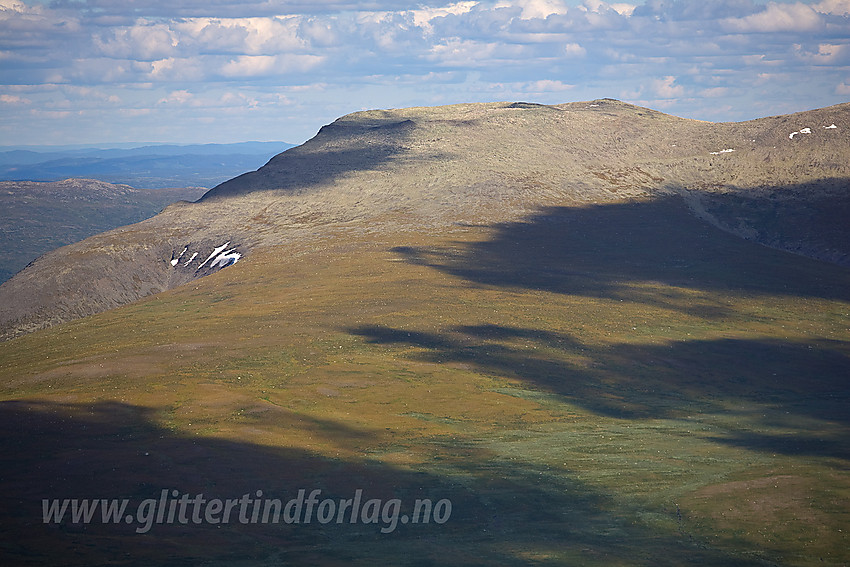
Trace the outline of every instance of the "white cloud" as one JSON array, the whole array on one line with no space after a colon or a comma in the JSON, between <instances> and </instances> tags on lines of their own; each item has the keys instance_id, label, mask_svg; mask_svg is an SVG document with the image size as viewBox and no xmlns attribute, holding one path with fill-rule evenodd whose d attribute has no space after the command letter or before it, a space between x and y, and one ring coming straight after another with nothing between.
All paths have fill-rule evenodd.
<instances>
[{"instance_id":1,"label":"white cloud","mask_svg":"<svg viewBox=\"0 0 850 567\"><path fill-rule=\"evenodd\" d=\"M761 64L765 62L766 58L766 54L753 54L751 55L744 55L740 58L744 64L749 66Z\"/></svg>"},{"instance_id":2,"label":"white cloud","mask_svg":"<svg viewBox=\"0 0 850 567\"><path fill-rule=\"evenodd\" d=\"M795 50L800 58L815 65L830 65L845 64L850 62L850 48L845 44L840 44L822 43L817 46L817 50L808 51L798 44L794 46Z\"/></svg>"},{"instance_id":3,"label":"white cloud","mask_svg":"<svg viewBox=\"0 0 850 567\"><path fill-rule=\"evenodd\" d=\"M256 117L274 107L280 114L275 118L308 129L358 107L417 105L470 100L508 100L513 96L553 103L564 91L579 99L613 96L667 106L671 112L737 119L841 102L848 95L846 70L850 63L850 0L763 2L759 0L640 0L610 3L598 0L453 0L431 2L415 7L391 0L368 0L368 4L330 0L212 0L167 1L163 0L55 0L28 5L17 0L0 0L0 94L0 120L36 136L55 127L27 114L32 125L23 122L17 97L44 111L69 111L66 131L101 131L110 117L126 125L137 115L139 131L158 123L162 133L185 131L187 136L200 136L196 126L217 108L231 116ZM102 108L98 129L86 125L77 111ZM247 125L233 122L233 132L246 132ZM269 115L253 127L269 129Z\"/></svg>"},{"instance_id":4,"label":"white cloud","mask_svg":"<svg viewBox=\"0 0 850 567\"><path fill-rule=\"evenodd\" d=\"M250 108L258 106L259 102L254 98L241 93L226 92L218 99L218 104L224 106L246 106Z\"/></svg>"},{"instance_id":5,"label":"white cloud","mask_svg":"<svg viewBox=\"0 0 850 567\"><path fill-rule=\"evenodd\" d=\"M825 0L812 6L813 9L821 13L841 16L850 14L850 0Z\"/></svg>"},{"instance_id":6,"label":"white cloud","mask_svg":"<svg viewBox=\"0 0 850 567\"><path fill-rule=\"evenodd\" d=\"M624 3L616 3L609 6L615 11L621 15L626 16L631 16L634 12L636 8L636 5Z\"/></svg>"},{"instance_id":7,"label":"white cloud","mask_svg":"<svg viewBox=\"0 0 850 567\"><path fill-rule=\"evenodd\" d=\"M183 82L201 82L210 78L221 63L221 58L183 57L170 57L165 59L149 62L138 62L133 65L135 75L139 81L154 81L160 83L172 81Z\"/></svg>"},{"instance_id":8,"label":"white cloud","mask_svg":"<svg viewBox=\"0 0 850 567\"><path fill-rule=\"evenodd\" d=\"M0 12L6 11L23 12L27 11L27 5L22 2L15 0L0 0Z\"/></svg>"},{"instance_id":9,"label":"white cloud","mask_svg":"<svg viewBox=\"0 0 850 567\"><path fill-rule=\"evenodd\" d=\"M318 65L323 61L323 57L311 55L296 55L281 55L267 56L243 55L229 61L221 67L220 74L226 77L254 77L286 73L295 71L302 72Z\"/></svg>"},{"instance_id":10,"label":"white cloud","mask_svg":"<svg viewBox=\"0 0 850 567\"><path fill-rule=\"evenodd\" d=\"M286 87L288 91L293 92L323 91L327 89L329 85L323 82L314 83L303 85L294 85Z\"/></svg>"},{"instance_id":11,"label":"white cloud","mask_svg":"<svg viewBox=\"0 0 850 567\"><path fill-rule=\"evenodd\" d=\"M340 42L340 34L335 27L334 22L323 19L309 18L301 21L299 29L299 34L304 40L317 47L325 47L338 45Z\"/></svg>"},{"instance_id":12,"label":"white cloud","mask_svg":"<svg viewBox=\"0 0 850 567\"><path fill-rule=\"evenodd\" d=\"M61 85L60 90L70 99L81 101L88 101L101 106L103 103L116 104L122 102L120 97L100 89L85 86L71 85Z\"/></svg>"},{"instance_id":13,"label":"white cloud","mask_svg":"<svg viewBox=\"0 0 850 567\"><path fill-rule=\"evenodd\" d=\"M554 80L539 80L527 84L523 90L534 93L561 92L571 90L575 88L575 85L570 84L566 84L560 81Z\"/></svg>"},{"instance_id":14,"label":"white cloud","mask_svg":"<svg viewBox=\"0 0 850 567\"><path fill-rule=\"evenodd\" d=\"M452 39L443 44L434 46L429 57L439 65L449 66L472 67L501 65L508 63L515 65L522 65L522 55L527 52L526 47L519 45L513 45L497 42L482 42L470 40Z\"/></svg>"},{"instance_id":15,"label":"white cloud","mask_svg":"<svg viewBox=\"0 0 850 567\"><path fill-rule=\"evenodd\" d=\"M237 18L193 18L155 23L141 18L129 26L118 27L94 39L95 46L105 55L120 58L132 58L144 60L153 60L171 57L186 57L207 54L233 53L251 55L267 55L302 49L308 45L298 35L301 19L293 16Z\"/></svg>"},{"instance_id":16,"label":"white cloud","mask_svg":"<svg viewBox=\"0 0 850 567\"><path fill-rule=\"evenodd\" d=\"M70 111L43 110L41 109L32 109L29 111L32 116L39 118L45 118L49 120L63 119L70 117L74 114ZM81 112L76 113L81 115Z\"/></svg>"},{"instance_id":17,"label":"white cloud","mask_svg":"<svg viewBox=\"0 0 850 567\"><path fill-rule=\"evenodd\" d=\"M168 73L174 69L177 64L177 60L173 58L168 58L152 62L151 65L150 74L154 77L162 77L167 76Z\"/></svg>"},{"instance_id":18,"label":"white cloud","mask_svg":"<svg viewBox=\"0 0 850 567\"><path fill-rule=\"evenodd\" d=\"M810 6L802 3L786 4L780 4L770 1L763 11L739 18L729 18L722 20L723 26L729 31L740 33L758 33L781 32L808 31L817 30L823 26L823 22L819 13Z\"/></svg>"},{"instance_id":19,"label":"white cloud","mask_svg":"<svg viewBox=\"0 0 850 567\"><path fill-rule=\"evenodd\" d=\"M252 54L262 54L288 52L306 47L305 42L297 36L299 19L295 17L275 17L273 18L256 18L242 22L241 26L248 31L246 42L246 52Z\"/></svg>"},{"instance_id":20,"label":"white cloud","mask_svg":"<svg viewBox=\"0 0 850 567\"><path fill-rule=\"evenodd\" d=\"M773 83L787 82L791 76L787 73L759 73L754 79L753 84L757 86L761 86Z\"/></svg>"},{"instance_id":21,"label":"white cloud","mask_svg":"<svg viewBox=\"0 0 850 567\"><path fill-rule=\"evenodd\" d=\"M709 98L718 98L726 96L729 92L730 89L727 87L715 87L703 90L700 94L704 97Z\"/></svg>"},{"instance_id":22,"label":"white cloud","mask_svg":"<svg viewBox=\"0 0 850 567\"><path fill-rule=\"evenodd\" d=\"M180 35L180 43L186 48L198 53L206 52L221 53L240 53L248 49L247 42L251 32L248 27L232 20L223 21L219 19L197 18L178 22L175 26L177 31Z\"/></svg>"},{"instance_id":23,"label":"white cloud","mask_svg":"<svg viewBox=\"0 0 850 567\"><path fill-rule=\"evenodd\" d=\"M193 94L186 90L172 91L168 96L161 98L158 102L158 104L174 104L183 105L193 100L194 96Z\"/></svg>"},{"instance_id":24,"label":"white cloud","mask_svg":"<svg viewBox=\"0 0 850 567\"><path fill-rule=\"evenodd\" d=\"M15 95L3 94L0 97L0 103L4 104L13 105L21 105L30 104L32 101L29 99Z\"/></svg>"},{"instance_id":25,"label":"white cloud","mask_svg":"<svg viewBox=\"0 0 850 567\"><path fill-rule=\"evenodd\" d=\"M175 53L178 42L176 35L166 24L153 24L145 21L141 21L133 27L113 30L108 35L94 38L94 42L104 56L125 59L135 59L151 61L168 57Z\"/></svg>"},{"instance_id":26,"label":"white cloud","mask_svg":"<svg viewBox=\"0 0 850 567\"><path fill-rule=\"evenodd\" d=\"M227 77L249 77L268 74L273 72L277 66L278 60L277 56L261 55L243 55L226 63L221 70L221 74Z\"/></svg>"},{"instance_id":27,"label":"white cloud","mask_svg":"<svg viewBox=\"0 0 850 567\"><path fill-rule=\"evenodd\" d=\"M430 7L413 10L411 12L414 24L429 31L432 29L431 22L436 18L451 15L458 15L470 12L480 2L474 1L463 1L441 7Z\"/></svg>"},{"instance_id":28,"label":"white cloud","mask_svg":"<svg viewBox=\"0 0 850 567\"><path fill-rule=\"evenodd\" d=\"M601 13L607 11L613 11L623 16L631 16L634 12L636 8L636 5L625 3L620 3L610 4L601 0L585 0L583 7L592 12Z\"/></svg>"},{"instance_id":29,"label":"white cloud","mask_svg":"<svg viewBox=\"0 0 850 567\"><path fill-rule=\"evenodd\" d=\"M557 0L505 0L497 3L495 7L500 8L517 7L521 9L520 16L523 19L545 19L549 16L555 14L566 14L568 9L564 2Z\"/></svg>"},{"instance_id":30,"label":"white cloud","mask_svg":"<svg viewBox=\"0 0 850 567\"><path fill-rule=\"evenodd\" d=\"M654 94L664 99L671 99L684 95L685 90L683 86L675 84L676 78L673 76L666 76L665 78L653 80L651 86Z\"/></svg>"},{"instance_id":31,"label":"white cloud","mask_svg":"<svg viewBox=\"0 0 850 567\"><path fill-rule=\"evenodd\" d=\"M569 43L565 45L564 50L565 54L569 57L583 57L586 53L586 49L577 43Z\"/></svg>"}]
</instances>

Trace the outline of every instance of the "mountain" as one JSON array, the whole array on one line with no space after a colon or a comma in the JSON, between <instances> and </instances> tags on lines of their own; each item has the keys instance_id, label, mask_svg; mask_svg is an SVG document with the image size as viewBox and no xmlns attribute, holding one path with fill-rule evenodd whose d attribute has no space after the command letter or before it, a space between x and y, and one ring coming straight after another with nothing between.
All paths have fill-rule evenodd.
<instances>
[{"instance_id":1,"label":"mountain","mask_svg":"<svg viewBox=\"0 0 850 567\"><path fill-rule=\"evenodd\" d=\"M7 280L41 254L107 230L141 221L155 215L166 206L180 200L195 201L207 191L203 188L193 188L146 190L85 179L67 179L56 182L0 182L0 283Z\"/></svg>"},{"instance_id":2,"label":"mountain","mask_svg":"<svg viewBox=\"0 0 850 567\"><path fill-rule=\"evenodd\" d=\"M154 189L174 187L201 186L208 188L244 171L258 168L272 156L293 146L283 142L245 142L232 144L176 145L159 144L125 148L65 148L61 147L27 148L0 148L0 180L52 181L73 178L92 178L107 182Z\"/></svg>"},{"instance_id":3,"label":"mountain","mask_svg":"<svg viewBox=\"0 0 850 567\"><path fill-rule=\"evenodd\" d=\"M0 422L0 482L7 497L0 519L6 537L0 555L11 564L571 565L841 565L850 562L846 518L850 454L848 204L850 104L739 123L710 123L684 119L609 99L553 105L498 103L357 112L327 125L310 141L275 156L265 166L215 186L196 203L175 203L151 219L103 233L44 255L0 287ZM75 498L128 500L128 508L113 521L43 521L44 506ZM199 500L231 502L229 521Z\"/></svg>"},{"instance_id":4,"label":"mountain","mask_svg":"<svg viewBox=\"0 0 850 567\"><path fill-rule=\"evenodd\" d=\"M1 288L0 327L7 337L54 322L91 314L182 284L208 272L209 264L198 272L198 263L220 245L246 255L255 249L325 238L342 230L354 233L381 231L446 230L459 225L513 222L545 206L582 206L636 199L680 197L696 215L727 231L771 246L847 263L848 168L847 105L742 123L716 124L687 120L607 99L592 102L550 106L527 104L480 104L354 113L326 126L309 142L278 155L257 171L245 173L210 190L197 205L174 205L147 222L106 233L42 258ZM64 290L80 288L77 279L89 279L94 269L101 284L69 296ZM198 262L171 263L184 252ZM98 258L89 264L77 262L80 255Z\"/></svg>"}]
</instances>

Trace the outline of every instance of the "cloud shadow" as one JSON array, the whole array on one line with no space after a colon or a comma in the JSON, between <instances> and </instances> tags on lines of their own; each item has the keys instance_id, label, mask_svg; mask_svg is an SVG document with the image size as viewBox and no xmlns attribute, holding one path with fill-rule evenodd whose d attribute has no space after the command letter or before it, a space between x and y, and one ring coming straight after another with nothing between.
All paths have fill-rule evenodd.
<instances>
[{"instance_id":1,"label":"cloud shadow","mask_svg":"<svg viewBox=\"0 0 850 567\"><path fill-rule=\"evenodd\" d=\"M726 304L707 293L694 295L681 290L695 290L699 292L736 292L850 300L850 270L748 242L697 219L678 196L650 200L578 207L549 207L524 220L493 226L493 236L483 241L440 247L397 247L393 249L411 263L427 266L485 286L532 289L571 295L632 301L707 318L718 318L731 314ZM657 289L659 283L668 289Z\"/></svg>"},{"instance_id":2,"label":"cloud shadow","mask_svg":"<svg viewBox=\"0 0 850 567\"><path fill-rule=\"evenodd\" d=\"M395 467L367 458L343 461L303 450L182 434L157 425L152 409L114 402L102 402L89 405L16 401L0 403L0 483L4 495L0 521L3 537L0 552L3 564L28 565L184 565L189 564L444 565L448 556L455 565L524 565L527 552L556 549L598 564L640 556L661 558L659 565L673 565L693 556L710 565L757 564L711 548L694 549L689 539L674 529L659 532L622 517L611 498L569 476L500 461L484 450L460 441L434 440L434 451L442 455L440 472ZM155 524L148 533L136 534L137 523L42 523L42 498L128 498L133 512L144 499L159 499L163 490L231 500L263 489L264 497L294 498L298 489L322 489L322 498L350 498L361 488L365 498L399 499L408 507L416 498L451 499L452 514L447 524L401 524L391 533L380 533L385 523L240 524L233 519L229 524ZM354 439L381 444L380 434L351 431L344 423L312 423L311 427L336 439Z\"/></svg>"}]
</instances>

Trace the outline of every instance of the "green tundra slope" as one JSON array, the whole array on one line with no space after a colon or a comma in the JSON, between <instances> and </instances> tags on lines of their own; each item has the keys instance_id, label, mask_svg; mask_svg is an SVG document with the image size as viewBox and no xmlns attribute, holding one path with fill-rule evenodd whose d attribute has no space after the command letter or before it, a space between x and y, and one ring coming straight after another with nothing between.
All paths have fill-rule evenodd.
<instances>
[{"instance_id":1,"label":"green tundra slope","mask_svg":"<svg viewBox=\"0 0 850 567\"><path fill-rule=\"evenodd\" d=\"M361 113L340 119L302 147L284 152L260 170L217 187L198 204L174 206L149 221L98 236L46 257L0 288L0 297L17 297L13 339L0 344L3 503L1 556L9 564L222 565L840 565L848 563L850 431L850 270L838 264L847 248L837 213L846 205L847 107L737 124L691 122L607 100L549 107L501 104ZM42 522L42 499L129 499L118 522ZM295 499L319 489L310 521L267 523L248 500ZM235 500L229 523L188 506L181 522L178 499ZM197 266L227 240L245 255L224 269ZM413 522L416 499L442 504L429 523ZM39 327L53 308L57 325L20 336L20 321ZM362 505L355 520L338 509L361 490ZM147 514L164 492L174 505L170 523L167 498L160 521ZM82 291L51 288L83 274L91 281ZM108 296L111 283L120 282L123 295ZM144 286L162 293L138 299Z\"/></svg>"}]
</instances>

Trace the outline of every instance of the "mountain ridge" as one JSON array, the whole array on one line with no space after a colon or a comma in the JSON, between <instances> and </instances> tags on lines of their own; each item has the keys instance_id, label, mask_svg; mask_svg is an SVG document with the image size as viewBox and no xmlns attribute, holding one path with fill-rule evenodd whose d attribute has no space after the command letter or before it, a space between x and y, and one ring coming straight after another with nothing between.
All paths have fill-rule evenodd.
<instances>
[{"instance_id":1,"label":"mountain ridge","mask_svg":"<svg viewBox=\"0 0 850 567\"><path fill-rule=\"evenodd\" d=\"M841 262L847 259L847 249L834 249L847 239L841 225L830 225L825 243L818 234L785 235L782 225L794 224L796 204L812 202L826 195L843 211L847 206L850 165L842 157L849 154L850 104L739 123L710 123L681 118L610 99L554 105L519 103L484 103L355 112L324 126L313 139L274 157L257 171L245 173L211 189L197 204L173 204L151 220L100 235L41 258L0 288L0 324L4 338L109 308L191 281L201 273L188 266L170 264L185 249L202 257L228 242L234 253L249 257L253 248L315 242L345 234L376 234L399 231L452 231L464 223L510 223L545 206L577 206L680 195L698 215L733 233L783 249ZM78 288L71 274L80 257L94 257L101 284L82 294L69 296L63 290ZM789 216L768 235L761 235L762 218L751 211L749 222L738 214L742 206L759 211L762 203L773 203L774 213ZM730 195L744 195L742 202L730 207Z\"/></svg>"}]
</instances>

